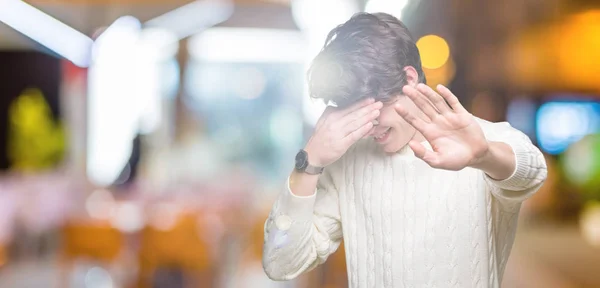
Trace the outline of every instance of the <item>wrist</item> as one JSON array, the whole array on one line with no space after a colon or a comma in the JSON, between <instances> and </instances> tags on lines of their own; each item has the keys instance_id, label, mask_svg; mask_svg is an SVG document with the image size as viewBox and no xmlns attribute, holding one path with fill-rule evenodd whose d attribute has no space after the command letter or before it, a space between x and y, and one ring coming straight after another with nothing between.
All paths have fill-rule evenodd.
<instances>
[{"instance_id":1,"label":"wrist","mask_svg":"<svg viewBox=\"0 0 600 288\"><path fill-rule=\"evenodd\" d=\"M295 161L295 170L300 172L309 174L314 175L318 175L322 173L323 173L324 167L317 166L314 164L315 160L309 160L309 154L306 150L302 149L296 154Z\"/></svg>"},{"instance_id":2,"label":"wrist","mask_svg":"<svg viewBox=\"0 0 600 288\"><path fill-rule=\"evenodd\" d=\"M503 180L511 176L516 166L516 162L514 159L514 154L511 147L507 144L502 142L489 142L487 151L472 164L469 167L481 170L494 179L499 180Z\"/></svg>"},{"instance_id":3,"label":"wrist","mask_svg":"<svg viewBox=\"0 0 600 288\"><path fill-rule=\"evenodd\" d=\"M309 164L312 166L319 167L323 167L325 166L320 159L319 160L318 154L313 148L308 145L306 145L303 150L307 153L308 164Z\"/></svg>"},{"instance_id":4,"label":"wrist","mask_svg":"<svg viewBox=\"0 0 600 288\"><path fill-rule=\"evenodd\" d=\"M491 143L486 140L486 146L473 156L473 160L467 165L468 167L477 169L481 169L487 165L488 163L493 162L493 161L495 154L495 147Z\"/></svg>"},{"instance_id":5,"label":"wrist","mask_svg":"<svg viewBox=\"0 0 600 288\"><path fill-rule=\"evenodd\" d=\"M301 197L307 197L311 196L315 194L318 181L320 175L312 175L304 173L299 172L295 169L290 175L288 185L291 193L296 196Z\"/></svg>"}]
</instances>

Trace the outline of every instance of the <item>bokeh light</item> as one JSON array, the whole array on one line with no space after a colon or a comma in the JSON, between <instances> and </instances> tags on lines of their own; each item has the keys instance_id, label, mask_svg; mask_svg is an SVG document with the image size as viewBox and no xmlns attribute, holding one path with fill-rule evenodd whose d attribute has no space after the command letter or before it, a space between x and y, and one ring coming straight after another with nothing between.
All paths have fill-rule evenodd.
<instances>
[{"instance_id":1,"label":"bokeh light","mask_svg":"<svg viewBox=\"0 0 600 288\"><path fill-rule=\"evenodd\" d=\"M586 135L599 131L600 127L600 103L588 102L560 101L548 102L541 105L537 112L537 128L536 130L537 138L542 149L551 154L558 154L563 152L568 146Z\"/></svg>"},{"instance_id":2,"label":"bokeh light","mask_svg":"<svg viewBox=\"0 0 600 288\"><path fill-rule=\"evenodd\" d=\"M6 137L0 141L0 166L6 170L0 172L0 287L206 287L317 288L349 286L343 243L324 263L288 282L270 281L262 266L265 224L274 203L285 189L297 151L307 144L327 103L309 98L306 71L332 29L348 20L359 11L388 13L400 19L414 37L428 86L446 85L474 116L493 122L508 121L515 128L525 133L542 152L547 165L547 180L529 199L513 206L488 196L470 199L492 203L492 210L510 212L486 215L503 230L518 222L515 236L511 232L502 252L511 254L506 263L497 263L494 276L506 287L600 287L600 207L600 1L529 1L317 0L268 0L264 1L202 0L147 1L42 1L0 0L0 43L0 73L4 81L0 88L0 134ZM292 243L292 234L272 233L269 238L279 246ZM377 72L360 78L377 86L381 75ZM334 177L337 186L350 183L352 177ZM281 230L291 226L277 218L270 221ZM460 241L471 238L467 232L450 235ZM455 214L464 216L473 211L459 206ZM481 246L471 248L472 256L491 247ZM434 281L443 271L437 270L425 280ZM323 83L339 78L339 73L330 73ZM440 265L446 260L424 257ZM371 28L387 29L381 21Z\"/></svg>"},{"instance_id":3,"label":"bokeh light","mask_svg":"<svg viewBox=\"0 0 600 288\"><path fill-rule=\"evenodd\" d=\"M433 87L437 86L439 84L447 86L453 79L456 73L456 69L454 61L450 58L445 64L440 67L436 69L430 69L423 67L424 74L426 75L427 80L427 84Z\"/></svg>"},{"instance_id":4,"label":"bokeh light","mask_svg":"<svg viewBox=\"0 0 600 288\"><path fill-rule=\"evenodd\" d=\"M394 1L386 0L369 0L365 6L365 12L373 13L380 12L388 13L394 16L399 19L403 18L402 17L402 12L405 7L408 4L409 0L392 0Z\"/></svg>"},{"instance_id":5,"label":"bokeh light","mask_svg":"<svg viewBox=\"0 0 600 288\"><path fill-rule=\"evenodd\" d=\"M237 80L235 85L232 85L231 87L236 95L241 98L249 100L258 98L262 95L266 87L267 81L265 76L263 72L258 69L254 67L244 67L236 71L236 75L232 77Z\"/></svg>"},{"instance_id":6,"label":"bokeh light","mask_svg":"<svg viewBox=\"0 0 600 288\"><path fill-rule=\"evenodd\" d=\"M594 191L599 190L600 184L600 134L595 134L586 136L579 141L571 145L565 152L562 159L564 172L567 179L585 191L593 192Z\"/></svg>"},{"instance_id":7,"label":"bokeh light","mask_svg":"<svg viewBox=\"0 0 600 288\"><path fill-rule=\"evenodd\" d=\"M594 201L586 204L583 209L581 213L580 220L580 227L583 238L585 239L587 243L595 247L600 247L600 202Z\"/></svg>"},{"instance_id":8,"label":"bokeh light","mask_svg":"<svg viewBox=\"0 0 600 288\"><path fill-rule=\"evenodd\" d=\"M597 36L600 32L600 10L585 10L580 13L576 13L562 18L558 21L536 25L514 34L513 38L506 43L507 77L511 85L530 90L583 90L600 91L600 85L597 79L600 74L600 41Z\"/></svg>"},{"instance_id":9,"label":"bokeh light","mask_svg":"<svg viewBox=\"0 0 600 288\"><path fill-rule=\"evenodd\" d=\"M116 207L114 198L110 192L110 191L103 189L97 189L88 196L86 200L85 205L86 210L90 217L100 220L108 220L112 216L114 212Z\"/></svg>"},{"instance_id":10,"label":"bokeh light","mask_svg":"<svg viewBox=\"0 0 600 288\"><path fill-rule=\"evenodd\" d=\"M449 60L450 56L450 49L448 43L442 37L435 35L427 35L420 38L416 43L417 47L419 50L421 58L423 68L432 69L437 69L443 66Z\"/></svg>"},{"instance_id":11,"label":"bokeh light","mask_svg":"<svg viewBox=\"0 0 600 288\"><path fill-rule=\"evenodd\" d=\"M112 278L108 271L100 267L93 267L86 273L85 280L85 288L112 288L114 287Z\"/></svg>"},{"instance_id":12,"label":"bokeh light","mask_svg":"<svg viewBox=\"0 0 600 288\"><path fill-rule=\"evenodd\" d=\"M110 219L109 219L112 226L126 233L131 233L136 232L142 229L145 224L145 220L143 216L142 209L139 205L131 201L122 201L116 203L115 210Z\"/></svg>"}]
</instances>

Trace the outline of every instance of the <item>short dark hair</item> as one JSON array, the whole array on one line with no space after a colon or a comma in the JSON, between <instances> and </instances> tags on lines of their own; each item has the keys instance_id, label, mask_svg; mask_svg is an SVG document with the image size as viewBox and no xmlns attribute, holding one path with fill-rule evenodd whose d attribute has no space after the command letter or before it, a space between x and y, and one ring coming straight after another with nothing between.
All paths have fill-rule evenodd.
<instances>
[{"instance_id":1,"label":"short dark hair","mask_svg":"<svg viewBox=\"0 0 600 288\"><path fill-rule=\"evenodd\" d=\"M405 69L406 65L414 67L419 76L419 82L425 83L426 81L421 65L420 55L415 43L406 26L399 20L391 15L383 13L357 13L346 22L336 27L328 34L324 46L320 52L314 59L308 71L308 84L311 98L321 99L328 103L333 103L339 107L344 107L366 97L371 97L384 102L402 93L402 87L407 84Z\"/></svg>"}]
</instances>

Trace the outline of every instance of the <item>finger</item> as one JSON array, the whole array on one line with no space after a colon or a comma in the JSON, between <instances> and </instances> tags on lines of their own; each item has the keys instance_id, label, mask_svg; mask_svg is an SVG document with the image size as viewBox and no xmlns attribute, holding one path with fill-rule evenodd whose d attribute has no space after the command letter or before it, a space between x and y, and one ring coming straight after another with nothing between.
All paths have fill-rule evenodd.
<instances>
[{"instance_id":1,"label":"finger","mask_svg":"<svg viewBox=\"0 0 600 288\"><path fill-rule=\"evenodd\" d=\"M441 85L437 85L437 89L442 96L448 103L453 110L458 113L468 113L468 112L462 105L458 99L448 88L443 85L439 84Z\"/></svg>"},{"instance_id":2,"label":"finger","mask_svg":"<svg viewBox=\"0 0 600 288\"><path fill-rule=\"evenodd\" d=\"M416 157L420 158L422 160L432 167L436 168L439 164L439 157L436 152L426 149L424 145L417 141L413 140L409 142L409 145Z\"/></svg>"},{"instance_id":3,"label":"finger","mask_svg":"<svg viewBox=\"0 0 600 288\"><path fill-rule=\"evenodd\" d=\"M450 108L446 102L445 103L444 98L428 86L422 83L421 83L417 85L417 90L419 91L428 98L438 111L443 114L444 113L451 112Z\"/></svg>"},{"instance_id":4,"label":"finger","mask_svg":"<svg viewBox=\"0 0 600 288\"><path fill-rule=\"evenodd\" d=\"M355 110L341 118L340 118L336 124L340 128L341 128L359 119L369 115L375 111L379 111L383 107L382 103L378 101L369 105L361 107L360 109ZM374 120L376 117L374 118L370 118L370 120ZM356 126L355 129L359 129ZM359 127L362 126L363 122Z\"/></svg>"},{"instance_id":5,"label":"finger","mask_svg":"<svg viewBox=\"0 0 600 288\"><path fill-rule=\"evenodd\" d=\"M395 107L396 112L402 117L411 125L420 132L424 135L426 134L426 129L427 123L420 118L414 115L414 113L410 113L399 104L396 104Z\"/></svg>"},{"instance_id":6,"label":"finger","mask_svg":"<svg viewBox=\"0 0 600 288\"><path fill-rule=\"evenodd\" d=\"M337 109L337 110L334 114L335 119L339 119L344 117L349 114L364 107L372 104L376 101L372 98L368 98L360 101L346 108L341 109Z\"/></svg>"},{"instance_id":7,"label":"finger","mask_svg":"<svg viewBox=\"0 0 600 288\"><path fill-rule=\"evenodd\" d=\"M321 115L318 120L315 126L316 128L321 127L321 126L335 110L335 107L329 106L328 106Z\"/></svg>"},{"instance_id":8,"label":"finger","mask_svg":"<svg viewBox=\"0 0 600 288\"><path fill-rule=\"evenodd\" d=\"M372 124L373 124L373 128L375 126L373 122L377 120L375 119L380 116L380 111L378 110L374 110L372 111L366 115L361 116L353 121L342 127L341 131L345 137L346 136L361 128L363 126L368 122Z\"/></svg>"},{"instance_id":9,"label":"finger","mask_svg":"<svg viewBox=\"0 0 600 288\"><path fill-rule=\"evenodd\" d=\"M368 133L367 131L367 134L362 137L363 139L372 136L376 129L375 127L374 127L370 129Z\"/></svg>"},{"instance_id":10,"label":"finger","mask_svg":"<svg viewBox=\"0 0 600 288\"><path fill-rule=\"evenodd\" d=\"M403 93L409 97L416 105L416 106L420 108L428 118L432 120L439 115L439 111L435 109L433 105L421 92L410 86L403 86Z\"/></svg>"},{"instance_id":11,"label":"finger","mask_svg":"<svg viewBox=\"0 0 600 288\"><path fill-rule=\"evenodd\" d=\"M350 147L352 145L367 135L367 134L373 127L373 123L371 122L367 122L367 123L358 129L346 136L342 141L343 141L346 148Z\"/></svg>"}]
</instances>

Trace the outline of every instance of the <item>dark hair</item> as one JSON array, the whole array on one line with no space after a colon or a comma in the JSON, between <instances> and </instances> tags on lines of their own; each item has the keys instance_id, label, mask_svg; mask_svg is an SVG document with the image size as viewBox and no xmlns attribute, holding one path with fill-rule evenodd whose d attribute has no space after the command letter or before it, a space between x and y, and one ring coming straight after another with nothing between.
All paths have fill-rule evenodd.
<instances>
[{"instance_id":1,"label":"dark hair","mask_svg":"<svg viewBox=\"0 0 600 288\"><path fill-rule=\"evenodd\" d=\"M391 15L383 13L357 13L346 22L333 29L327 36L324 46L320 52L314 59L308 71L308 82L311 98L322 99L327 103L333 102L339 107L344 107L366 97L373 97L378 100L383 101L391 100L392 96L401 95L403 86L407 84L406 75L404 68L409 65L415 68L419 76L419 82L426 82L425 76L422 69L419 52L414 41L407 28L401 21Z\"/></svg>"}]
</instances>

